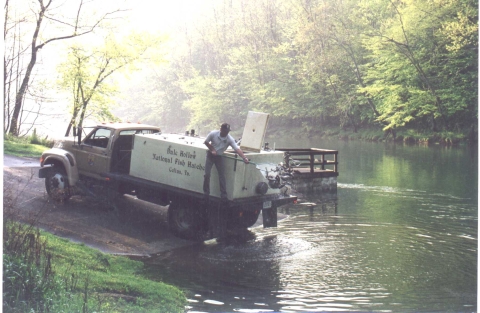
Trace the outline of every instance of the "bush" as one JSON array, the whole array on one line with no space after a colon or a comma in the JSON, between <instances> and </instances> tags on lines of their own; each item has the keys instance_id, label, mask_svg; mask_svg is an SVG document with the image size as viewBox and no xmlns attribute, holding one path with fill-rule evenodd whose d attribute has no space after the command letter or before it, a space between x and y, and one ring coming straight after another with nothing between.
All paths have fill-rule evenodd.
<instances>
[{"instance_id":1,"label":"bush","mask_svg":"<svg viewBox=\"0 0 480 313\"><path fill-rule=\"evenodd\" d=\"M56 282L51 263L52 255L46 251L46 241L41 239L39 231L27 226L16 223L6 223L3 230L4 242L3 275L3 307L5 311L11 311L26 312L32 309L36 311L49 311L53 300L60 289L60 285Z\"/></svg>"},{"instance_id":2,"label":"bush","mask_svg":"<svg viewBox=\"0 0 480 313\"><path fill-rule=\"evenodd\" d=\"M37 134L36 129L34 129L33 133L27 139L27 141L31 144L33 144L45 146L50 148L53 147L54 143L54 141L48 139L48 135L44 137L46 138L41 139Z\"/></svg>"},{"instance_id":3,"label":"bush","mask_svg":"<svg viewBox=\"0 0 480 313\"><path fill-rule=\"evenodd\" d=\"M4 209L3 232L3 308L5 312L27 312L32 311L47 312L51 310L52 304L61 288L60 284L55 280L55 276L52 267L52 254L47 251L47 241L41 237L38 229L33 226L33 221L30 225L13 222L13 218L16 213L15 209L18 196L13 191L9 186L4 185L4 192L3 205Z\"/></svg>"}]
</instances>

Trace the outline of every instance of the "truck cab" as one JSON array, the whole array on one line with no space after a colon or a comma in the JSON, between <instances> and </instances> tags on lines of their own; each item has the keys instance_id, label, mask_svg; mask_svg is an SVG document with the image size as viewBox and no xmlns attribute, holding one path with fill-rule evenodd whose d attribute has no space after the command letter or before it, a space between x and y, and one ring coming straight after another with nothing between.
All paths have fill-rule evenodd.
<instances>
[{"instance_id":1,"label":"truck cab","mask_svg":"<svg viewBox=\"0 0 480 313\"><path fill-rule=\"evenodd\" d=\"M129 173L131 153L133 145L134 134L150 134L161 133L160 128L144 124L124 123L104 123L96 126L78 130L75 137L57 141L52 149L45 151L42 155L40 162L41 168L39 174L39 178L46 178L45 183L48 194L60 200L66 200L72 195L79 192L76 188L80 179L103 180L103 174L111 172ZM82 134L86 136L82 140Z\"/></svg>"}]
</instances>

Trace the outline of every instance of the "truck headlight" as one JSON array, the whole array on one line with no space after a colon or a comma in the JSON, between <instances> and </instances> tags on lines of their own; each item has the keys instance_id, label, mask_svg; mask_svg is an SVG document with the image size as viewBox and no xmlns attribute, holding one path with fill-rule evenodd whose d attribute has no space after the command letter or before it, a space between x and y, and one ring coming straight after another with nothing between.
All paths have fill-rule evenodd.
<instances>
[{"instance_id":1,"label":"truck headlight","mask_svg":"<svg viewBox=\"0 0 480 313\"><path fill-rule=\"evenodd\" d=\"M257 193L263 195L267 193L268 189L269 188L267 183L265 182L259 182L256 186L255 190L256 192Z\"/></svg>"}]
</instances>

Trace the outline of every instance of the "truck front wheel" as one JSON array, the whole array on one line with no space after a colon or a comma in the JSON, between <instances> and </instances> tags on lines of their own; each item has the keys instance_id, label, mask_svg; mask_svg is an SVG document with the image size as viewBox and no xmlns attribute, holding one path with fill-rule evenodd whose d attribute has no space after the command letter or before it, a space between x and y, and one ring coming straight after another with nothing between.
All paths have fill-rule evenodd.
<instances>
[{"instance_id":1,"label":"truck front wheel","mask_svg":"<svg viewBox=\"0 0 480 313\"><path fill-rule=\"evenodd\" d=\"M193 206L193 201L187 199L180 200L173 200L169 206L168 213L168 218L170 230L178 237L191 240L201 240L205 227L204 219L202 213L202 208Z\"/></svg>"},{"instance_id":2,"label":"truck front wheel","mask_svg":"<svg viewBox=\"0 0 480 313\"><path fill-rule=\"evenodd\" d=\"M70 192L69 187L68 178L65 172L62 168L58 168L53 166L47 173L45 180L45 185L47 193L53 200L60 201L64 201L70 198Z\"/></svg>"}]
</instances>

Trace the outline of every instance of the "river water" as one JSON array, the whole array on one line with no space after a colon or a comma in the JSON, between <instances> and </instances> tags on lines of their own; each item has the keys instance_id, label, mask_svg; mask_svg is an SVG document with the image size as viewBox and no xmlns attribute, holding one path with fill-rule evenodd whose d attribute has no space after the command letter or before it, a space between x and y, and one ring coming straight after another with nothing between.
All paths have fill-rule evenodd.
<instances>
[{"instance_id":1,"label":"river water","mask_svg":"<svg viewBox=\"0 0 480 313\"><path fill-rule=\"evenodd\" d=\"M477 312L478 164L477 150L466 147L416 146L360 142L302 141L275 142L276 147L313 147L339 150L339 172L337 193L299 195L299 204L284 207L279 211L289 216L278 223L278 228L265 229L261 227L250 229L254 238L246 242L223 243L209 242L172 251L153 258L146 263L147 275L184 289L189 300L188 312L253 312L388 311L401 312L438 311Z\"/></svg>"}]
</instances>

